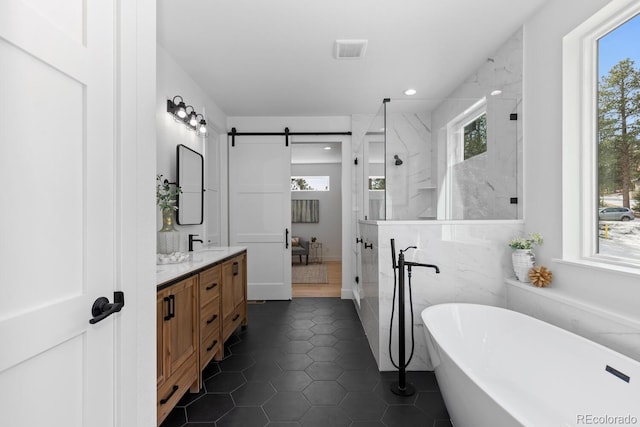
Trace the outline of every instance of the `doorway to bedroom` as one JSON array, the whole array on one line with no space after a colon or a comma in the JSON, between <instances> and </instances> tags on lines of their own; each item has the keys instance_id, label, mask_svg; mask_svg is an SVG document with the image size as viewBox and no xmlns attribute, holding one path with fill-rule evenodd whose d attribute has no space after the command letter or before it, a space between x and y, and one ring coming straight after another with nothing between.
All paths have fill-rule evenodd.
<instances>
[{"instance_id":1,"label":"doorway to bedroom","mask_svg":"<svg viewBox=\"0 0 640 427\"><path fill-rule=\"evenodd\" d=\"M291 142L291 227L292 297L340 297L342 288L342 150L340 142Z\"/></svg>"}]
</instances>

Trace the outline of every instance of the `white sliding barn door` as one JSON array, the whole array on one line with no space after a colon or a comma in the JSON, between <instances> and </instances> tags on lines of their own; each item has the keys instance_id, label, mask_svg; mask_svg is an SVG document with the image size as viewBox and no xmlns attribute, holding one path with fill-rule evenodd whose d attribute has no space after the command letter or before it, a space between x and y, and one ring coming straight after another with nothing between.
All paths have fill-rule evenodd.
<instances>
[{"instance_id":1,"label":"white sliding barn door","mask_svg":"<svg viewBox=\"0 0 640 427\"><path fill-rule=\"evenodd\" d=\"M291 229L290 225L291 207L290 184L290 146L286 146L284 136L236 136L234 147L230 141L229 152L229 210L230 246L246 246L248 250L248 300L291 300L291 250L290 245Z\"/></svg>"},{"instance_id":2,"label":"white sliding barn door","mask_svg":"<svg viewBox=\"0 0 640 427\"><path fill-rule=\"evenodd\" d=\"M114 96L115 5L109 0L92 1L2 0L0 6L0 179L3 188L0 215L0 271L2 294L0 298L0 424L13 427L53 426L78 427L113 427L116 419L114 397L120 396L114 385L117 324L122 313L117 313L96 324L90 324L92 302L103 295L113 303L116 286L116 183Z\"/></svg>"}]
</instances>

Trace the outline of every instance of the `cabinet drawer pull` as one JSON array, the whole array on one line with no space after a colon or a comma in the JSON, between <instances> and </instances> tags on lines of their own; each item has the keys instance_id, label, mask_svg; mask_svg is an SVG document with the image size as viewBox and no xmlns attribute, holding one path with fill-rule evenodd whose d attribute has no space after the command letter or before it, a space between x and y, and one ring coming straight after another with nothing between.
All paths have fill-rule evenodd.
<instances>
[{"instance_id":1,"label":"cabinet drawer pull","mask_svg":"<svg viewBox=\"0 0 640 427\"><path fill-rule=\"evenodd\" d=\"M216 320L218 316L217 314L214 314L211 319L207 320L206 324L210 324Z\"/></svg>"},{"instance_id":2,"label":"cabinet drawer pull","mask_svg":"<svg viewBox=\"0 0 640 427\"><path fill-rule=\"evenodd\" d=\"M170 310L169 314L170 318L176 317L175 316L175 294L174 296L173 294L169 296L170 304Z\"/></svg>"},{"instance_id":3,"label":"cabinet drawer pull","mask_svg":"<svg viewBox=\"0 0 640 427\"><path fill-rule=\"evenodd\" d=\"M206 351L208 352L210 351L217 345L218 341L219 340L214 340L212 344L210 345L212 346L207 347Z\"/></svg>"},{"instance_id":4,"label":"cabinet drawer pull","mask_svg":"<svg viewBox=\"0 0 640 427\"><path fill-rule=\"evenodd\" d=\"M164 297L163 300L167 305L167 313L164 317L165 322L166 321L171 319L171 307L170 298L168 297Z\"/></svg>"},{"instance_id":5,"label":"cabinet drawer pull","mask_svg":"<svg viewBox=\"0 0 640 427\"><path fill-rule=\"evenodd\" d=\"M240 314L236 314L233 318L232 320L233 322L237 320L240 316Z\"/></svg>"},{"instance_id":6,"label":"cabinet drawer pull","mask_svg":"<svg viewBox=\"0 0 640 427\"><path fill-rule=\"evenodd\" d=\"M239 263L237 262L233 262L233 267L232 265L233 271L233 276L235 276L239 274Z\"/></svg>"},{"instance_id":7,"label":"cabinet drawer pull","mask_svg":"<svg viewBox=\"0 0 640 427\"><path fill-rule=\"evenodd\" d=\"M217 285L217 283L215 283L211 284L212 285L206 287L205 290L208 291L214 289Z\"/></svg>"},{"instance_id":8,"label":"cabinet drawer pull","mask_svg":"<svg viewBox=\"0 0 640 427\"><path fill-rule=\"evenodd\" d=\"M172 388L172 389L168 396L160 400L160 404L163 405L167 403L179 388L179 386L178 385L174 385Z\"/></svg>"}]
</instances>

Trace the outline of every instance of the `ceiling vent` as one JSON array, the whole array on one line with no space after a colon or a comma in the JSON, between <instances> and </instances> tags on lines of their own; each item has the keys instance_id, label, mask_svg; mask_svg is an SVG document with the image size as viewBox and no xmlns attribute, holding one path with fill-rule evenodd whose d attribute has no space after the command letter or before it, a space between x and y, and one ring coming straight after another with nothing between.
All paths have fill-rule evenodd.
<instances>
[{"instance_id":1,"label":"ceiling vent","mask_svg":"<svg viewBox=\"0 0 640 427\"><path fill-rule=\"evenodd\" d=\"M336 59L358 59L364 57L364 56L368 42L368 40L336 40L336 44L335 55Z\"/></svg>"}]
</instances>

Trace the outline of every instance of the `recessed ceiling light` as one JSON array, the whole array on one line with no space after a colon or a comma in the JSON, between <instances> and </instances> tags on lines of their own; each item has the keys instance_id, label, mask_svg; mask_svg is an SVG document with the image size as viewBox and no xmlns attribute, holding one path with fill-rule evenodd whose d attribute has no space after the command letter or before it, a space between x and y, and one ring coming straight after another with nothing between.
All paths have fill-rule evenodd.
<instances>
[{"instance_id":1,"label":"recessed ceiling light","mask_svg":"<svg viewBox=\"0 0 640 427\"><path fill-rule=\"evenodd\" d=\"M501 90L497 89L498 90L494 90L489 94L492 96L496 96L501 94L502 92Z\"/></svg>"},{"instance_id":2,"label":"recessed ceiling light","mask_svg":"<svg viewBox=\"0 0 640 427\"><path fill-rule=\"evenodd\" d=\"M416 94L418 92L414 89L408 89L404 91L404 94L410 96L412 96Z\"/></svg>"},{"instance_id":3,"label":"recessed ceiling light","mask_svg":"<svg viewBox=\"0 0 640 427\"><path fill-rule=\"evenodd\" d=\"M326 146L325 145L324 150L331 150L331 147L330 146Z\"/></svg>"}]
</instances>

